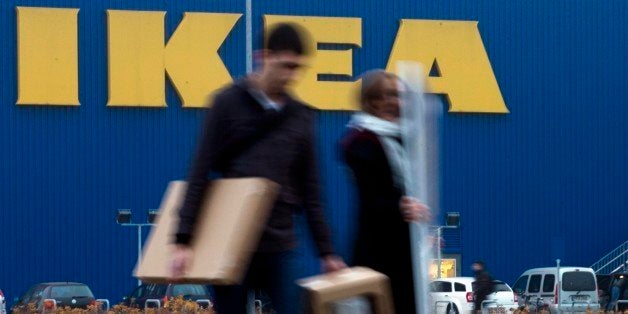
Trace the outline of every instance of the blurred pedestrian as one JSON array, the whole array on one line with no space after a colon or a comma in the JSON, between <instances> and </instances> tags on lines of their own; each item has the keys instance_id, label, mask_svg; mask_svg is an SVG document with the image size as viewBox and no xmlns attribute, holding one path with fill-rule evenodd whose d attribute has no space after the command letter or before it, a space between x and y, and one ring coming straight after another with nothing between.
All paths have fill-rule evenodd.
<instances>
[{"instance_id":1,"label":"blurred pedestrian","mask_svg":"<svg viewBox=\"0 0 628 314\"><path fill-rule=\"evenodd\" d=\"M487 296L493 292L493 280L492 278L486 269L486 267L483 261L477 261L472 264L472 269L474 272L475 281L474 296L474 311L477 313L482 313L482 304L484 300L485 302Z\"/></svg>"},{"instance_id":2,"label":"blurred pedestrian","mask_svg":"<svg viewBox=\"0 0 628 314\"><path fill-rule=\"evenodd\" d=\"M400 85L396 76L383 70L372 70L362 75L362 86L359 96L361 111L354 114L349 124L347 133L341 142L345 162L352 170L359 193L359 212L358 233L355 244L354 261L356 265L366 266L387 275L390 279L396 314L416 313L411 252L408 223L414 221L431 221L430 209L416 199L406 196L405 176L409 175L409 162L401 140L400 115Z\"/></svg>"},{"instance_id":3,"label":"blurred pedestrian","mask_svg":"<svg viewBox=\"0 0 628 314\"><path fill-rule=\"evenodd\" d=\"M252 177L264 177L281 185L280 191L256 251L253 257L242 285L226 286L215 286L216 308L219 313L236 314L246 314L247 292L254 287L268 292L275 309L279 314L299 312L299 290L295 283L298 273L299 261L294 250L297 244L293 215L303 208L321 259L321 266L324 271L333 271L345 267L344 263L334 252L331 242L330 230L323 214L315 150L314 111L288 93L288 88L304 65L307 50L303 31L293 24L285 23L275 27L269 32L264 49L257 54L260 67L254 73L228 86L216 95L204 125L196 155L191 168L185 200L179 214L179 224L175 240L176 246L171 265L173 278L183 277L193 254L189 245L192 241L193 231L211 174L218 174L225 178Z\"/></svg>"}]
</instances>

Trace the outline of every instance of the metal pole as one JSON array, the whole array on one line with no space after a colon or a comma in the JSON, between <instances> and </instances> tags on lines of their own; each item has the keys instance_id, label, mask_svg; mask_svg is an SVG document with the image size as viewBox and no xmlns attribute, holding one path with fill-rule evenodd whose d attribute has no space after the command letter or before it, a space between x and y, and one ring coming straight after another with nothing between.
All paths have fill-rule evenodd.
<instances>
[{"instance_id":1,"label":"metal pole","mask_svg":"<svg viewBox=\"0 0 628 314\"><path fill-rule=\"evenodd\" d=\"M142 231L142 225L140 224L137 225L138 229L138 260L137 264L140 265L142 258L142 234L141 229ZM139 278L138 280L138 286L142 285L141 284L141 280Z\"/></svg>"},{"instance_id":2,"label":"metal pole","mask_svg":"<svg viewBox=\"0 0 628 314\"><path fill-rule=\"evenodd\" d=\"M253 69L253 65L252 42L253 38L252 37L252 0L246 0L245 15L246 40L246 70L247 74L252 73Z\"/></svg>"},{"instance_id":3,"label":"metal pole","mask_svg":"<svg viewBox=\"0 0 628 314\"><path fill-rule=\"evenodd\" d=\"M559 314L560 313L562 312L561 307L560 292L562 285L560 275L560 259L557 259L556 262L557 266L556 275L556 282L558 283L556 291L557 309Z\"/></svg>"},{"instance_id":4,"label":"metal pole","mask_svg":"<svg viewBox=\"0 0 628 314\"><path fill-rule=\"evenodd\" d=\"M246 38L245 42L246 58L246 75L253 73L253 39L252 32L253 34L252 15L252 0L245 0L245 28ZM249 291L247 295L247 304L248 312L251 314L255 313L255 308L254 304L255 296L254 292Z\"/></svg>"},{"instance_id":5,"label":"metal pole","mask_svg":"<svg viewBox=\"0 0 628 314\"><path fill-rule=\"evenodd\" d=\"M437 278L440 279L441 277L441 267L442 261L441 242L441 227L437 227L437 246L438 244L437 251Z\"/></svg>"}]
</instances>

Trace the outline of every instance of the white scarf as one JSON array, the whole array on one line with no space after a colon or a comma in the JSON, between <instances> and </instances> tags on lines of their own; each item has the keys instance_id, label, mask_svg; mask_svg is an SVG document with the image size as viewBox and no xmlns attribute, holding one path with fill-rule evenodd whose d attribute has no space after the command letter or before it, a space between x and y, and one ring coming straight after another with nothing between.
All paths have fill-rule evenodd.
<instances>
[{"instance_id":1,"label":"white scarf","mask_svg":"<svg viewBox=\"0 0 628 314\"><path fill-rule=\"evenodd\" d=\"M366 129L376 134L381 143L391 169L395 185L405 191L405 176L409 173L410 165L405 151L399 140L401 137L401 129L399 124L385 120L363 112L359 112L354 114L349 122L348 127L358 129Z\"/></svg>"}]
</instances>

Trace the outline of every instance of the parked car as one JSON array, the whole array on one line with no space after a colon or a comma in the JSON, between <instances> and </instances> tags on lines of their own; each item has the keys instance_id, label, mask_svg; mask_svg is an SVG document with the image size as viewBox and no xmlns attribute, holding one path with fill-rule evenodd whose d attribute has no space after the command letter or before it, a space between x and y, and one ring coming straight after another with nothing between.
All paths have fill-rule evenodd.
<instances>
[{"instance_id":1,"label":"parked car","mask_svg":"<svg viewBox=\"0 0 628 314\"><path fill-rule=\"evenodd\" d=\"M557 313L559 310L573 312L585 312L589 307L592 311L600 308L596 276L591 268L581 267L561 267L559 271L560 285L556 280L558 271L556 267L547 267L545 268L537 268L528 270L523 273L516 282L513 288L519 299L519 305L523 306L527 306L532 310L546 309L553 313Z\"/></svg>"},{"instance_id":2,"label":"parked car","mask_svg":"<svg viewBox=\"0 0 628 314\"><path fill-rule=\"evenodd\" d=\"M518 300L512 289L509 285L504 282L498 280L494 280L492 288L492 293L488 295L484 302L483 309L502 308L507 310L514 309L518 307ZM474 292L475 290L475 281L472 284Z\"/></svg>"},{"instance_id":3,"label":"parked car","mask_svg":"<svg viewBox=\"0 0 628 314\"><path fill-rule=\"evenodd\" d=\"M163 307L171 298L179 296L183 297L186 300L196 301L201 307L212 307L211 297L207 287L200 284L142 284L135 289L127 296L123 298L122 304L131 307L142 309L146 307Z\"/></svg>"},{"instance_id":4,"label":"parked car","mask_svg":"<svg viewBox=\"0 0 628 314\"><path fill-rule=\"evenodd\" d=\"M28 306L28 304L33 303L38 311L55 309L53 308L58 307L86 308L90 305L95 305L96 301L92 292L88 286L82 283L70 282L52 282L48 283L41 283L31 286L18 300L11 309L16 309L19 307Z\"/></svg>"},{"instance_id":5,"label":"parked car","mask_svg":"<svg viewBox=\"0 0 628 314\"><path fill-rule=\"evenodd\" d=\"M471 277L453 277L451 278L443 278L435 280L430 283L430 298L433 305L434 313L474 313L474 300L475 278ZM493 292L486 298L484 309L501 307L507 310L518 307L516 296L508 285L501 281L495 280L493 283Z\"/></svg>"},{"instance_id":6,"label":"parked car","mask_svg":"<svg viewBox=\"0 0 628 314\"><path fill-rule=\"evenodd\" d=\"M0 290L0 314L2 314L6 313L6 299L1 289Z\"/></svg>"}]
</instances>

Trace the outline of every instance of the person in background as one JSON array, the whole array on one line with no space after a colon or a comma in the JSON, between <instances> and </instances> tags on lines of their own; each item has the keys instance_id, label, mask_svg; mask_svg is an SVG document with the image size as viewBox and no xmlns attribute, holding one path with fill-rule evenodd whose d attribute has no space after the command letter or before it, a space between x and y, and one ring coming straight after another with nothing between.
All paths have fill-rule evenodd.
<instances>
[{"instance_id":1,"label":"person in background","mask_svg":"<svg viewBox=\"0 0 628 314\"><path fill-rule=\"evenodd\" d=\"M607 303L607 305L606 310L609 311L613 310L617 302L623 294L624 290L626 286L626 279L624 275L619 275L618 277L614 277L614 279L612 283L611 282L611 287L610 291L611 297L610 302Z\"/></svg>"},{"instance_id":2,"label":"person in background","mask_svg":"<svg viewBox=\"0 0 628 314\"><path fill-rule=\"evenodd\" d=\"M475 281L474 302L474 309L476 313L481 313L482 305L483 301L485 301L487 296L493 292L493 280L492 278L486 269L486 267L483 261L477 261L472 264L471 268L474 272Z\"/></svg>"}]
</instances>

